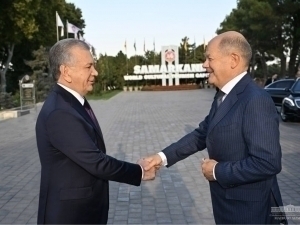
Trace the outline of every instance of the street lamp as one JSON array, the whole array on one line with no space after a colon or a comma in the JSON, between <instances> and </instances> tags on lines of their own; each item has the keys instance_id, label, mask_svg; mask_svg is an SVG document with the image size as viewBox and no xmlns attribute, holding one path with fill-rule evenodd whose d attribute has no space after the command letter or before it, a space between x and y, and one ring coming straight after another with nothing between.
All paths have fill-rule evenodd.
<instances>
[{"instance_id":1,"label":"street lamp","mask_svg":"<svg viewBox=\"0 0 300 225\"><path fill-rule=\"evenodd\" d=\"M22 83L25 81L29 81L30 78L29 75L26 74L26 75L22 77L19 81L20 95L20 100L21 112L23 107L22 100Z\"/></svg>"}]
</instances>

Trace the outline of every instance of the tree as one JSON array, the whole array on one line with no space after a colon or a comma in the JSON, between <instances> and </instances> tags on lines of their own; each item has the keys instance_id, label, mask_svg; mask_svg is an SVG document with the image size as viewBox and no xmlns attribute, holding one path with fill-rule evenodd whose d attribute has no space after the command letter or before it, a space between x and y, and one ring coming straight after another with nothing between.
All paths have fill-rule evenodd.
<instances>
[{"instance_id":1,"label":"tree","mask_svg":"<svg viewBox=\"0 0 300 225\"><path fill-rule=\"evenodd\" d=\"M46 5L48 7L38 7L38 5L35 6L31 3L38 0L19 1L25 6L29 6L26 9L26 14L31 15L35 12L34 17L35 25L37 29L34 34L27 38L23 35L19 35L19 28L15 28L18 32L16 34L17 42L10 36L16 35L11 27L12 21L7 19L9 12L2 12L3 9L7 10L11 7L14 7L15 1L6 1L1 2L0 11L0 33L7 36L0 36L0 66L2 73L5 73L5 78L6 90L13 91L17 90L18 86L17 80L25 74L31 74L32 72L31 68L24 63L24 59L29 60L33 60L32 51L38 49L41 45L48 48L57 42L56 31L56 26L55 13L57 10L63 22L68 18L70 22L75 23L79 28L84 28L85 26L80 9L76 8L74 4L68 3L64 0L53 0L49 1L45 0L39 0L39 6ZM5 65L10 62L12 71L4 71ZM14 49L9 48L12 40ZM60 38L66 38L66 32L64 36ZM9 29L9 33L5 32ZM9 59L8 56L12 56Z\"/></svg>"},{"instance_id":2,"label":"tree","mask_svg":"<svg viewBox=\"0 0 300 225\"><path fill-rule=\"evenodd\" d=\"M288 66L288 73L289 77L295 77L296 74L298 70L299 65L300 51L300 1L294 0L287 0L283 1L278 1L279 5L276 9L284 11L284 15L286 15L285 19L285 27L284 27L288 37L288 47L290 50L290 54L289 56L290 58Z\"/></svg>"},{"instance_id":3,"label":"tree","mask_svg":"<svg viewBox=\"0 0 300 225\"><path fill-rule=\"evenodd\" d=\"M36 92L36 102L40 102L45 100L52 87L54 83L52 76L48 73L48 54L49 50L42 46L40 46L40 48L32 53L34 59L32 60L27 61L26 59L25 64L31 67L33 74L31 78L33 80L35 80Z\"/></svg>"},{"instance_id":4,"label":"tree","mask_svg":"<svg viewBox=\"0 0 300 225\"><path fill-rule=\"evenodd\" d=\"M147 65L151 65L160 64L161 62L161 58L160 54L157 53L153 51L149 51L149 50L145 52L145 58L144 56L146 66Z\"/></svg>"},{"instance_id":5,"label":"tree","mask_svg":"<svg viewBox=\"0 0 300 225\"><path fill-rule=\"evenodd\" d=\"M279 19L274 10L267 0L240 0L237 5L237 9L233 9L229 16L225 18L217 32L219 34L225 31L231 30L235 30L243 34L249 42L252 47L253 52L252 63L252 75L254 75L254 70L256 59L259 59L265 77L268 75L267 66L266 61L273 60L272 55L278 55L276 43L274 40L278 34L277 26Z\"/></svg>"},{"instance_id":6,"label":"tree","mask_svg":"<svg viewBox=\"0 0 300 225\"><path fill-rule=\"evenodd\" d=\"M254 76L254 67L260 62L260 64L264 77L270 75L267 65L267 61L272 61L276 57L280 58L281 62L281 68L280 75L284 76L286 72L286 58L290 56L289 69L290 76L294 76L297 64L296 60L299 56L300 20L299 14L300 2L296 0L239 0L236 9L233 9L229 16L228 15L222 23L217 31L218 34L229 30L235 30L240 32L244 35L251 45L253 50L253 55L251 65L251 71ZM290 48L290 54L288 54Z\"/></svg>"},{"instance_id":7,"label":"tree","mask_svg":"<svg viewBox=\"0 0 300 225\"><path fill-rule=\"evenodd\" d=\"M12 1L6 0L1 1L0 14L0 29L1 37L0 44L2 47L2 55L0 68L1 84L1 92L6 93L6 74L13 56L15 45L19 43L25 39L31 39L38 30L38 26L35 18L40 7L41 0L29 0L25 1L21 0L16 0Z\"/></svg>"}]
</instances>

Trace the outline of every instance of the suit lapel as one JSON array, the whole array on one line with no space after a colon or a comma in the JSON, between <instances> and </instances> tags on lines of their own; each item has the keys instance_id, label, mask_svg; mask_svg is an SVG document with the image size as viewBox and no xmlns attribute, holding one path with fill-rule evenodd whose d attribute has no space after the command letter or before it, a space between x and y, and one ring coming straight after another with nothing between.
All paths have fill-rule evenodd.
<instances>
[{"instance_id":1,"label":"suit lapel","mask_svg":"<svg viewBox=\"0 0 300 225\"><path fill-rule=\"evenodd\" d=\"M216 105L216 100L215 100L213 105L214 109L212 110L210 123L208 129L208 133L206 134L209 134L216 125L223 119L236 103L238 100L238 95L242 92L243 92L248 83L252 81L251 77L247 74L234 86L234 87L226 97L217 110Z\"/></svg>"},{"instance_id":2,"label":"suit lapel","mask_svg":"<svg viewBox=\"0 0 300 225\"><path fill-rule=\"evenodd\" d=\"M60 86L56 84L55 83L54 90L54 91L58 93L64 98L66 102L70 103L71 106L85 119L88 123L92 125L95 130L103 142L104 142L102 132L99 125L97 125L93 122L91 118L87 112L78 100L70 93Z\"/></svg>"},{"instance_id":3,"label":"suit lapel","mask_svg":"<svg viewBox=\"0 0 300 225\"><path fill-rule=\"evenodd\" d=\"M209 134L211 130L215 127L220 120L226 116L226 115L234 105L238 99L236 93L232 93L235 91L233 90L232 90L225 99L219 107L217 110L215 106L215 112L214 116L213 116L208 129L208 134ZM216 100L214 104L216 107Z\"/></svg>"}]
</instances>

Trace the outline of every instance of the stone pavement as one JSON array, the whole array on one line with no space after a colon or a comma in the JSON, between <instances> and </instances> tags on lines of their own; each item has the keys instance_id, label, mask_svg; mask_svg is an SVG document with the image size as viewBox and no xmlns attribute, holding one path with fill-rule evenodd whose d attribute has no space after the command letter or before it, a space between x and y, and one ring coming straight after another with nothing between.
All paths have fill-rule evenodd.
<instances>
[{"instance_id":1,"label":"stone pavement","mask_svg":"<svg viewBox=\"0 0 300 225\"><path fill-rule=\"evenodd\" d=\"M122 160L136 162L140 157L155 153L194 129L207 114L211 104L215 89L200 89L202 90L166 92L123 92L109 100L90 101L99 121L104 135L108 154ZM170 168L161 169L156 179L150 182L143 182L139 188L125 184L110 182L110 201L109 224L214 224L208 183L201 174L200 167L200 159L207 156L206 150L196 154L176 164ZM36 224L40 175L40 166L35 139L35 123L40 105L37 110L25 116L0 122L0 224ZM300 153L299 123L281 123L280 127L283 158L283 168L278 177L283 199L285 205L300 206L300 169L299 165ZM300 219L290 220L290 224L300 224Z\"/></svg>"}]
</instances>

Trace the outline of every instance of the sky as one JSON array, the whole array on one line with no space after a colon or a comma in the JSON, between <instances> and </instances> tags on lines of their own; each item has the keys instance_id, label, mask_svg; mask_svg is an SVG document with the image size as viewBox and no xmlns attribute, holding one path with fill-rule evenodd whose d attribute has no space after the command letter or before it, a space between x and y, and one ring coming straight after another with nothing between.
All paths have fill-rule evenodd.
<instances>
[{"instance_id":1,"label":"sky","mask_svg":"<svg viewBox=\"0 0 300 225\"><path fill-rule=\"evenodd\" d=\"M161 46L178 45L181 43L181 39L187 36L190 44L196 42L196 46L207 42L216 35L215 33L220 24L237 4L237 0L186 0L182 1L166 0L66 0L70 3L74 3L76 7L82 9L82 15L86 25L84 32L84 38L96 48L97 55L104 54L115 56L121 50L126 53L124 46L126 41L128 57L135 55L134 43L136 42L136 54L140 55L144 55L144 41L146 50L154 50L154 44L156 52L161 51Z\"/></svg>"}]
</instances>

